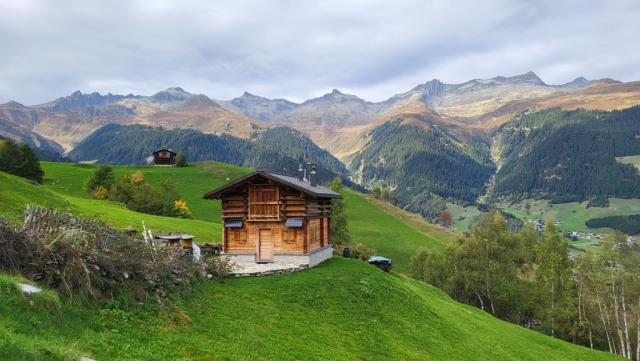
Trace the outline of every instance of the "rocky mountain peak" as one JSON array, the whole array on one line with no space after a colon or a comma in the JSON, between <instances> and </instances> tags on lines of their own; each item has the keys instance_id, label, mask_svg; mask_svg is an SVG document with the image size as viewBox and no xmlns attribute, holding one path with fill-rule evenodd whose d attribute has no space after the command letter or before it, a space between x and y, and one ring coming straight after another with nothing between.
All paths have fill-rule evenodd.
<instances>
[{"instance_id":1,"label":"rocky mountain peak","mask_svg":"<svg viewBox=\"0 0 640 361\"><path fill-rule=\"evenodd\" d=\"M581 76L576 78L570 82L563 84L559 87L565 88L569 88L576 89L584 87L592 83L592 81L590 81L584 77Z\"/></svg>"},{"instance_id":2,"label":"rocky mountain peak","mask_svg":"<svg viewBox=\"0 0 640 361\"><path fill-rule=\"evenodd\" d=\"M150 98L156 101L183 101L193 95L180 87L170 87L165 90L157 93L151 96Z\"/></svg>"},{"instance_id":3,"label":"rocky mountain peak","mask_svg":"<svg viewBox=\"0 0 640 361\"><path fill-rule=\"evenodd\" d=\"M21 108L26 108L24 105L18 102L14 101L9 101L9 102L2 104L0 104L0 108L8 108L12 109Z\"/></svg>"},{"instance_id":4,"label":"rocky mountain peak","mask_svg":"<svg viewBox=\"0 0 640 361\"><path fill-rule=\"evenodd\" d=\"M220 105L205 95L201 94L193 95L187 98L183 104L183 106L187 108L190 107L195 107L199 108L208 107L215 107L219 109Z\"/></svg>"},{"instance_id":5,"label":"rocky mountain peak","mask_svg":"<svg viewBox=\"0 0 640 361\"><path fill-rule=\"evenodd\" d=\"M532 71L529 71L523 74L511 77L505 78L506 81L512 83L519 82L534 83L532 84L546 85L542 79L538 77L536 73Z\"/></svg>"}]
</instances>

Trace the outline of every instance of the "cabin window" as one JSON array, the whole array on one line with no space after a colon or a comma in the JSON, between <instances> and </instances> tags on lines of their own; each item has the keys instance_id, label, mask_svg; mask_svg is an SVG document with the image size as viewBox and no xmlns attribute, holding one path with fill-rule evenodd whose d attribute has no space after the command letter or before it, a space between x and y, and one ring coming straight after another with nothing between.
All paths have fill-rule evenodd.
<instances>
[{"instance_id":1,"label":"cabin window","mask_svg":"<svg viewBox=\"0 0 640 361\"><path fill-rule=\"evenodd\" d=\"M249 189L249 219L254 220L280 220L279 195L278 186L272 185L251 185Z\"/></svg>"}]
</instances>

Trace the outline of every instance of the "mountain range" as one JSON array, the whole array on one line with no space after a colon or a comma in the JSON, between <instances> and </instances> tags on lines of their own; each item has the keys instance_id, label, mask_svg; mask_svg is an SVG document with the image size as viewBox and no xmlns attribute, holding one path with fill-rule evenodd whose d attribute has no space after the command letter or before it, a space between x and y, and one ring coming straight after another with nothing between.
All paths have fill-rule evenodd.
<instances>
[{"instance_id":1,"label":"mountain range","mask_svg":"<svg viewBox=\"0 0 640 361\"><path fill-rule=\"evenodd\" d=\"M528 149L545 144L544 139L561 128L547 128L531 140L512 135L533 130L519 127L522 116L550 109L596 111L581 113L580 117L603 117L599 112L625 109L640 104L640 82L622 82L610 79L590 80L580 77L566 84L548 85L531 71L521 75L472 80L450 85L435 78L380 102L371 102L335 89L325 95L299 103L283 99L270 99L246 92L239 97L227 101L215 100L201 94L193 94L179 87L169 88L149 96L88 93L77 92L43 104L28 106L13 101L0 105L0 135L28 143L46 156L73 155L74 160L96 160L95 154L87 149L101 146L107 139L99 140L96 131L110 123L123 126L142 125L169 130L187 128L216 136L227 135L259 144L263 134L273 128L287 127L297 130L294 139L309 139L345 164L353 181L365 186L381 185L396 191L403 206L431 217L444 201L476 203L484 193L504 196L509 190L506 170L520 169L527 164L514 166L513 149L506 143L525 142L511 145ZM558 197L539 184L526 191L519 189L519 194L537 194L542 197ZM625 113L625 129L633 128L635 112ZM596 189L572 198L589 198ZM202 154L192 154L193 159L202 159ZM565 117L557 116L559 122L566 122ZM269 154L262 144L261 154Z\"/></svg>"}]
</instances>

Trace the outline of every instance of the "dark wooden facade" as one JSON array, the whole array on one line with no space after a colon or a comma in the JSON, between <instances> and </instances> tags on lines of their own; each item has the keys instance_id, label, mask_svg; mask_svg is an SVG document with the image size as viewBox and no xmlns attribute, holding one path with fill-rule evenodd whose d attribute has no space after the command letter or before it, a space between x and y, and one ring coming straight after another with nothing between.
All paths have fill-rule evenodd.
<instances>
[{"instance_id":1,"label":"dark wooden facade","mask_svg":"<svg viewBox=\"0 0 640 361\"><path fill-rule=\"evenodd\" d=\"M220 199L222 203L223 233L223 251L229 254L256 254L256 261L271 261L275 254L308 254L331 244L331 198L341 198L340 194L331 191L319 186L312 186L309 182L296 178L268 172L257 171L225 186L206 194L206 199Z\"/></svg>"},{"instance_id":2,"label":"dark wooden facade","mask_svg":"<svg viewBox=\"0 0 640 361\"><path fill-rule=\"evenodd\" d=\"M166 149L161 149L154 152L153 153L153 160L155 165L175 165L176 161L176 153L170 150Z\"/></svg>"}]
</instances>

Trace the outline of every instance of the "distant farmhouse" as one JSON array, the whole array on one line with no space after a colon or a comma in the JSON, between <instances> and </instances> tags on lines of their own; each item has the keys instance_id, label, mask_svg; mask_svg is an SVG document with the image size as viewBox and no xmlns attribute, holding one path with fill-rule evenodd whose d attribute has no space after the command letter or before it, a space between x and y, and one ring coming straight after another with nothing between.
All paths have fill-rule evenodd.
<instances>
[{"instance_id":1,"label":"distant farmhouse","mask_svg":"<svg viewBox=\"0 0 640 361\"><path fill-rule=\"evenodd\" d=\"M175 165L176 161L176 153L170 150L166 149L160 149L153 152L153 164L156 165Z\"/></svg>"},{"instance_id":2,"label":"distant farmhouse","mask_svg":"<svg viewBox=\"0 0 640 361\"><path fill-rule=\"evenodd\" d=\"M317 176L313 165L306 180L301 166L296 177L264 171L257 171L203 195L207 199L218 199L222 200L223 236L223 253L232 256L242 263L250 262L263 263L274 262L305 265L311 267L324 261L332 256L333 250L331 243L331 199L341 198L340 194L317 185Z\"/></svg>"}]
</instances>

